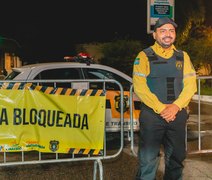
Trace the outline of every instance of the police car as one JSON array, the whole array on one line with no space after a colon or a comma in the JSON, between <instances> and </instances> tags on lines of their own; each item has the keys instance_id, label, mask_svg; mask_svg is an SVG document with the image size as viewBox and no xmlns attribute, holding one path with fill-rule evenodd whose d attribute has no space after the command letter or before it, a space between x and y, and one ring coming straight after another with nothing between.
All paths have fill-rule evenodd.
<instances>
[{"instance_id":1,"label":"police car","mask_svg":"<svg viewBox=\"0 0 212 180\"><path fill-rule=\"evenodd\" d=\"M7 80L66 80L70 79L74 80L89 79L113 79L121 83L123 87L124 91L124 127L125 131L130 131L130 122L129 99L129 92L132 82L132 78L125 74L111 67L103 65L97 64L88 63L70 62L51 62L47 63L43 63L26 65L18 68L13 68L11 73L4 79ZM106 111L106 132L115 132L120 131L120 91L119 86L115 83L106 83ZM103 89L103 83L98 82L93 82L87 83L72 83L68 82L60 83L62 82L57 83L56 87L80 88L99 89ZM140 107L140 102L135 95L133 103L133 115L134 119L133 126L135 132L139 130L139 126L138 119ZM41 85L50 86L54 85L49 82Z\"/></svg>"}]
</instances>

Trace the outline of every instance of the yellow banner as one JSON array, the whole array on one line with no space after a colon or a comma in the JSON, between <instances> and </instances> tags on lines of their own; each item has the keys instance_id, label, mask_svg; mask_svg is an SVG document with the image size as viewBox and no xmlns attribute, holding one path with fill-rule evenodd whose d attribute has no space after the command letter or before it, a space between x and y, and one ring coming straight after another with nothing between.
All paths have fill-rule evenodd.
<instances>
[{"instance_id":1,"label":"yellow banner","mask_svg":"<svg viewBox=\"0 0 212 180\"><path fill-rule=\"evenodd\" d=\"M105 120L105 93L101 90L88 90L56 88L41 86L35 86L31 84L17 83L5 83L1 85L0 94L0 151L27 151L36 150L42 152L74 153L93 154L100 154L103 149L103 144Z\"/></svg>"}]
</instances>

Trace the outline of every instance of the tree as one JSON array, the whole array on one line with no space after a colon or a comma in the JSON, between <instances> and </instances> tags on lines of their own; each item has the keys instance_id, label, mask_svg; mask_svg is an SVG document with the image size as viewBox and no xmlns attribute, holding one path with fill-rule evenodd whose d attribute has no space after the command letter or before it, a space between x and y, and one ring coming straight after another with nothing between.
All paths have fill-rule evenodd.
<instances>
[{"instance_id":1,"label":"tree","mask_svg":"<svg viewBox=\"0 0 212 180\"><path fill-rule=\"evenodd\" d=\"M182 48L189 52L190 58L191 58L193 63L194 63L195 68L197 71L201 68L205 68L206 74L210 73L211 69L212 51L212 27L200 26L200 27L192 29L190 33L190 37L186 42L181 45Z\"/></svg>"},{"instance_id":2,"label":"tree","mask_svg":"<svg viewBox=\"0 0 212 180\"><path fill-rule=\"evenodd\" d=\"M181 0L177 0L176 3L176 21L178 24L177 32L178 38L177 36L176 46L180 49L184 49L189 52L189 54L197 72L201 68L205 69L207 75L211 70L212 50L212 42L211 37L212 31L211 27L207 27L203 24L205 24L206 16L206 9L207 1L205 0L193 0L187 1Z\"/></svg>"},{"instance_id":3,"label":"tree","mask_svg":"<svg viewBox=\"0 0 212 180\"><path fill-rule=\"evenodd\" d=\"M144 45L142 45L140 41L132 40L116 40L111 42L105 43L102 47L102 54L104 55L102 59L100 61L101 64L104 64L115 68L131 76L132 74L133 63L135 58L137 55L137 53L143 49Z\"/></svg>"},{"instance_id":4,"label":"tree","mask_svg":"<svg viewBox=\"0 0 212 180\"><path fill-rule=\"evenodd\" d=\"M175 13L176 15L176 21L179 25L177 31L178 31L178 35L176 45L179 46L180 46L187 41L190 37L190 33L192 28L195 27L199 27L204 23L205 19L205 5L203 1L201 0L192 0L188 1L182 0L177 0L175 4L175 8L177 13ZM179 21L180 23L180 24L178 23Z\"/></svg>"}]
</instances>

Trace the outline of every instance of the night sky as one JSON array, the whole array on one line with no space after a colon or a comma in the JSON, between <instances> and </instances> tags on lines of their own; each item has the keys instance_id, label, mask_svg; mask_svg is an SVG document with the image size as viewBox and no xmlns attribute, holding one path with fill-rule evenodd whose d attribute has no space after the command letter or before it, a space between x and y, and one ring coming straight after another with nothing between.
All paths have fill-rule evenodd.
<instances>
[{"instance_id":1,"label":"night sky","mask_svg":"<svg viewBox=\"0 0 212 180\"><path fill-rule=\"evenodd\" d=\"M24 1L18 0L20 1L11 3L8 1L2 5L0 12L0 19L1 21L0 36L14 39L19 42L24 52L24 58L33 60L42 59L50 59L54 60L58 58L62 58L66 55L73 55L74 45L78 43L97 42L107 42L120 37L141 38L146 28L142 28L141 24L146 24L146 19L143 19L144 23L141 23L141 18L146 15L146 4L140 0L135 0L134 3L130 2L126 2L119 0L108 0L103 2L95 0L57 1Z\"/></svg>"},{"instance_id":2,"label":"night sky","mask_svg":"<svg viewBox=\"0 0 212 180\"><path fill-rule=\"evenodd\" d=\"M66 55L74 55L74 46L79 43L100 42L106 42L111 41L117 38L128 38L140 40L145 40L145 38L149 38L146 32L146 0L135 0L131 1L115 0L100 1L94 0L79 0L47 1L49 0L35 1L30 0L26 1L19 0L15 1L8 0L4 3L1 2L0 17L1 26L0 29L0 36L14 39L21 45L24 59L28 61L40 61L44 60L53 61L61 59Z\"/></svg>"}]
</instances>

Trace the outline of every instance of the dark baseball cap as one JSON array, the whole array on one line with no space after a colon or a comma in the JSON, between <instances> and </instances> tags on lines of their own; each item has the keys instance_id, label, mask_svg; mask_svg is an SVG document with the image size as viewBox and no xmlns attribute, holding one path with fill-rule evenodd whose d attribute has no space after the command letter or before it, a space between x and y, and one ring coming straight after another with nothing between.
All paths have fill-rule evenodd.
<instances>
[{"instance_id":1,"label":"dark baseball cap","mask_svg":"<svg viewBox=\"0 0 212 180\"><path fill-rule=\"evenodd\" d=\"M170 18L166 17L161 17L163 18L159 18L156 22L154 27L154 31L157 31L155 30L163 25L167 24L171 24L176 28L177 28L177 24Z\"/></svg>"}]
</instances>

